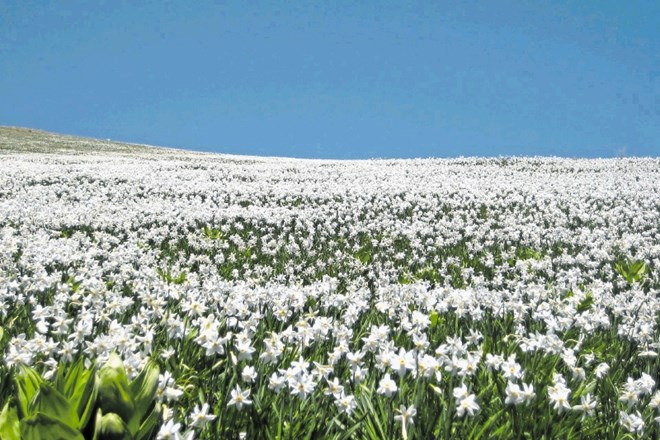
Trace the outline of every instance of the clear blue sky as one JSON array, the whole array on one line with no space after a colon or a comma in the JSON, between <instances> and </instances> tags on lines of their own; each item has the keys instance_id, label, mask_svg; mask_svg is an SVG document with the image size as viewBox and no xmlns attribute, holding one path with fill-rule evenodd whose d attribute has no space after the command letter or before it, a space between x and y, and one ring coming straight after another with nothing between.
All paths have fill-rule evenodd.
<instances>
[{"instance_id":1,"label":"clear blue sky","mask_svg":"<svg viewBox=\"0 0 660 440\"><path fill-rule=\"evenodd\" d=\"M376 0L297 2L293 1L40 1L0 1L0 125L24 126L69 134L228 153L333 158L532 155L599 156L660 155L660 4L659 0L507 1L398 1Z\"/></svg>"}]
</instances>

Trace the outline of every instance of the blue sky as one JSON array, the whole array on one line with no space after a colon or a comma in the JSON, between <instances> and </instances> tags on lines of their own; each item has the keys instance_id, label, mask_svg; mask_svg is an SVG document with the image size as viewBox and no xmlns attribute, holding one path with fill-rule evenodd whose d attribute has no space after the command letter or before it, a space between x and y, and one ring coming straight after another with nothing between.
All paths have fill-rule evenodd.
<instances>
[{"instance_id":1,"label":"blue sky","mask_svg":"<svg viewBox=\"0 0 660 440\"><path fill-rule=\"evenodd\" d=\"M601 157L660 154L660 1L645 1L385 1L179 1L14 1L0 2L0 125L24 126L69 134L226 153L329 158L492 156L507 155L547 155Z\"/></svg>"}]
</instances>

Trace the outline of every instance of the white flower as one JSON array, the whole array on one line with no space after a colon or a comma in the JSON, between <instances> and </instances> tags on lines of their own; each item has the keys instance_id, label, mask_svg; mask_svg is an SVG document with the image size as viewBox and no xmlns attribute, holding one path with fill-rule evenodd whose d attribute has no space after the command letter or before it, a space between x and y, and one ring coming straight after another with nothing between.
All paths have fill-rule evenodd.
<instances>
[{"instance_id":1,"label":"white flower","mask_svg":"<svg viewBox=\"0 0 660 440\"><path fill-rule=\"evenodd\" d=\"M506 388L506 395L505 404L512 404L517 405L525 401L523 394L518 384L513 383L509 382Z\"/></svg>"},{"instance_id":2,"label":"white flower","mask_svg":"<svg viewBox=\"0 0 660 440\"><path fill-rule=\"evenodd\" d=\"M487 353L485 362L488 369L491 371L495 370L500 368L500 367L504 361L501 355L494 355L490 353Z\"/></svg>"},{"instance_id":3,"label":"white flower","mask_svg":"<svg viewBox=\"0 0 660 440\"><path fill-rule=\"evenodd\" d=\"M181 438L179 432L181 427L181 423L175 423L172 418L162 425L157 435L157 440L177 440Z\"/></svg>"},{"instance_id":4,"label":"white flower","mask_svg":"<svg viewBox=\"0 0 660 440\"><path fill-rule=\"evenodd\" d=\"M466 398L469 394L467 387L465 384L461 384L461 386L459 387L455 387L453 391L453 396L458 400L460 400Z\"/></svg>"},{"instance_id":5,"label":"white flower","mask_svg":"<svg viewBox=\"0 0 660 440\"><path fill-rule=\"evenodd\" d=\"M536 396L533 385L531 384L527 384L523 383L522 386L522 395L526 405L528 405Z\"/></svg>"},{"instance_id":6,"label":"white flower","mask_svg":"<svg viewBox=\"0 0 660 440\"><path fill-rule=\"evenodd\" d=\"M357 404L354 396L350 395L346 395L342 394L339 398L335 400L335 403L340 410L340 412L344 413L350 416L356 408Z\"/></svg>"},{"instance_id":7,"label":"white flower","mask_svg":"<svg viewBox=\"0 0 660 440\"><path fill-rule=\"evenodd\" d=\"M251 360L253 354L256 350L250 345L250 341L239 340L236 345L236 348L238 351L237 361L246 360Z\"/></svg>"},{"instance_id":8,"label":"white flower","mask_svg":"<svg viewBox=\"0 0 660 440\"><path fill-rule=\"evenodd\" d=\"M642 395L651 393L655 387L655 380L651 376L646 373L642 373L641 378L636 381L637 385L637 388Z\"/></svg>"},{"instance_id":9,"label":"white flower","mask_svg":"<svg viewBox=\"0 0 660 440\"><path fill-rule=\"evenodd\" d=\"M252 400L249 399L250 393L250 389L242 390L238 384L235 389L231 391L231 398L229 402L228 401L228 406L235 405L239 412L244 406L252 404Z\"/></svg>"},{"instance_id":10,"label":"white flower","mask_svg":"<svg viewBox=\"0 0 660 440\"><path fill-rule=\"evenodd\" d=\"M166 360L170 359L175 353L175 352L174 348L170 346L162 351L161 353L161 357L162 357Z\"/></svg>"},{"instance_id":11,"label":"white flower","mask_svg":"<svg viewBox=\"0 0 660 440\"><path fill-rule=\"evenodd\" d=\"M297 361L292 361L291 364L290 368L292 372L292 374L297 375L307 374L310 365L301 355Z\"/></svg>"},{"instance_id":12,"label":"white flower","mask_svg":"<svg viewBox=\"0 0 660 440\"><path fill-rule=\"evenodd\" d=\"M479 359L472 355L468 355L467 357L459 360L458 365L459 370L458 375L462 377L471 376L475 374L477 370L477 366Z\"/></svg>"},{"instance_id":13,"label":"white flower","mask_svg":"<svg viewBox=\"0 0 660 440\"><path fill-rule=\"evenodd\" d=\"M548 388L548 396L550 400L553 405L553 409L560 413L566 410L570 410L571 408L570 404L568 399L571 392L563 383L560 382Z\"/></svg>"},{"instance_id":14,"label":"white flower","mask_svg":"<svg viewBox=\"0 0 660 440\"><path fill-rule=\"evenodd\" d=\"M209 407L208 403L204 403L200 409L198 405L196 405L190 417L191 426L197 428L202 428L208 423L215 420L216 416L212 414L208 414Z\"/></svg>"},{"instance_id":15,"label":"white flower","mask_svg":"<svg viewBox=\"0 0 660 440\"><path fill-rule=\"evenodd\" d=\"M274 372L273 372L271 376L269 377L269 381L268 388L276 393L279 393L286 385L286 377L284 376L278 376L278 374Z\"/></svg>"},{"instance_id":16,"label":"white flower","mask_svg":"<svg viewBox=\"0 0 660 440\"><path fill-rule=\"evenodd\" d=\"M398 414L394 416L395 421L402 423L404 425L410 425L414 424L414 418L417 413L415 406L411 405L407 408L402 404L396 411Z\"/></svg>"},{"instance_id":17,"label":"white flower","mask_svg":"<svg viewBox=\"0 0 660 440\"><path fill-rule=\"evenodd\" d=\"M344 389L343 385L340 384L339 379L335 377L332 381L326 380L329 386L325 389L324 394L327 395L333 395L337 400L343 393Z\"/></svg>"},{"instance_id":18,"label":"white flower","mask_svg":"<svg viewBox=\"0 0 660 440\"><path fill-rule=\"evenodd\" d=\"M457 413L458 417L463 417L466 413L470 416L474 416L475 412L479 410L480 408L476 401L476 397L473 393L461 399L457 404Z\"/></svg>"},{"instance_id":19,"label":"white flower","mask_svg":"<svg viewBox=\"0 0 660 440\"><path fill-rule=\"evenodd\" d=\"M313 380L311 374L296 376L289 381L290 393L292 395L294 395L304 399L311 393L312 393L316 385Z\"/></svg>"},{"instance_id":20,"label":"white flower","mask_svg":"<svg viewBox=\"0 0 660 440\"><path fill-rule=\"evenodd\" d=\"M414 424L414 418L417 412L413 404L407 408L402 404L396 411L398 414L394 416L395 421L400 422L402 426L402 438L406 440L408 439L407 430L408 425Z\"/></svg>"},{"instance_id":21,"label":"white flower","mask_svg":"<svg viewBox=\"0 0 660 440\"><path fill-rule=\"evenodd\" d=\"M245 366L242 372L241 376L243 380L244 381L248 383L253 383L257 378L257 374L254 367L247 365L249 366Z\"/></svg>"},{"instance_id":22,"label":"white flower","mask_svg":"<svg viewBox=\"0 0 660 440\"><path fill-rule=\"evenodd\" d=\"M610 368L608 364L606 363L601 363L596 366L596 367L594 371L597 378L601 379L608 373Z\"/></svg>"},{"instance_id":23,"label":"white flower","mask_svg":"<svg viewBox=\"0 0 660 440\"><path fill-rule=\"evenodd\" d=\"M388 373L380 380L378 390L377 388L377 393L391 398L393 394L397 392L398 388L396 383L390 378L390 374Z\"/></svg>"},{"instance_id":24,"label":"white flower","mask_svg":"<svg viewBox=\"0 0 660 440\"><path fill-rule=\"evenodd\" d=\"M656 391L653 396L652 396L650 401L649 404L650 407L657 410L658 409L660 408L660 391Z\"/></svg>"},{"instance_id":25,"label":"white flower","mask_svg":"<svg viewBox=\"0 0 660 440\"><path fill-rule=\"evenodd\" d=\"M356 367L351 370L352 377L355 383L356 384L360 384L366 377L368 373L368 371L366 367Z\"/></svg>"},{"instance_id":26,"label":"white flower","mask_svg":"<svg viewBox=\"0 0 660 440\"><path fill-rule=\"evenodd\" d=\"M581 397L581 404L573 406L573 410L575 410L583 413L582 419L584 420L587 416L592 416L598 403L592 399L591 395L588 393Z\"/></svg>"},{"instance_id":27,"label":"white flower","mask_svg":"<svg viewBox=\"0 0 660 440\"><path fill-rule=\"evenodd\" d=\"M402 346L399 350L398 354L392 354L392 368L400 377L404 376L407 370L412 370L416 368L416 364L414 354L412 351L407 352Z\"/></svg>"},{"instance_id":28,"label":"white flower","mask_svg":"<svg viewBox=\"0 0 660 440\"><path fill-rule=\"evenodd\" d=\"M620 422L623 427L630 432L641 433L644 427L644 422L638 410L635 414L628 414L622 410L620 413Z\"/></svg>"},{"instance_id":29,"label":"white flower","mask_svg":"<svg viewBox=\"0 0 660 440\"><path fill-rule=\"evenodd\" d=\"M500 367L504 377L509 381L513 381L518 379L522 376L522 371L521 367L515 360L515 356L510 356L507 360L502 363Z\"/></svg>"},{"instance_id":30,"label":"white flower","mask_svg":"<svg viewBox=\"0 0 660 440\"><path fill-rule=\"evenodd\" d=\"M632 379L633 378L628 378L628 382L624 385L624 389L619 397L619 401L627 404L629 408L636 404L639 400L639 388L637 382Z\"/></svg>"}]
</instances>

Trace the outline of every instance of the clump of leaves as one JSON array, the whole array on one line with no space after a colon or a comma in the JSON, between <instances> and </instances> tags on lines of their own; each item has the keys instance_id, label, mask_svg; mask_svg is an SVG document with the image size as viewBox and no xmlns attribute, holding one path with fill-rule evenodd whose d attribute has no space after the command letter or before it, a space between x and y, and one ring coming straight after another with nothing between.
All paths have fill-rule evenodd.
<instances>
[{"instance_id":1,"label":"clump of leaves","mask_svg":"<svg viewBox=\"0 0 660 440\"><path fill-rule=\"evenodd\" d=\"M186 272L184 271L177 275L173 275L170 270L166 270L159 268L155 268L160 277L165 281L170 284L175 284L179 285L184 283L186 279Z\"/></svg>"},{"instance_id":2,"label":"clump of leaves","mask_svg":"<svg viewBox=\"0 0 660 440\"><path fill-rule=\"evenodd\" d=\"M25 366L20 367L15 377L16 388L15 405L8 402L0 414L0 439L9 440L32 439L36 440L59 439L71 439L75 440L117 438L139 440L151 438L159 426L161 411L156 399L159 371L156 365L149 362L135 379L129 382L120 357L113 353L109 360L100 370L85 367L82 358L68 368L59 368L53 382L49 382L33 369Z\"/></svg>"},{"instance_id":3,"label":"clump of leaves","mask_svg":"<svg viewBox=\"0 0 660 440\"><path fill-rule=\"evenodd\" d=\"M614 265L614 269L631 285L635 283L641 283L648 270L646 263L642 260L618 260Z\"/></svg>"},{"instance_id":4,"label":"clump of leaves","mask_svg":"<svg viewBox=\"0 0 660 440\"><path fill-rule=\"evenodd\" d=\"M222 230L217 228L212 228L207 225L203 227L203 232L206 237L214 240L221 239L221 240L226 238Z\"/></svg>"}]
</instances>

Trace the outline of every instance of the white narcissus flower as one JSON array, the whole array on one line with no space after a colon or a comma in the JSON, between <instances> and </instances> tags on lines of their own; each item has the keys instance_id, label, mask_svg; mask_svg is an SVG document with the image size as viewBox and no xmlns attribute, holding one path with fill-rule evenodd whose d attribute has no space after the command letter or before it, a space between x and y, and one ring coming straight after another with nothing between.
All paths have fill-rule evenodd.
<instances>
[{"instance_id":1,"label":"white narcissus flower","mask_svg":"<svg viewBox=\"0 0 660 440\"><path fill-rule=\"evenodd\" d=\"M240 411L244 406L252 404L252 400L249 399L250 394L251 390L250 389L242 390L238 384L235 389L231 391L231 398L228 403L228 407L234 405Z\"/></svg>"},{"instance_id":2,"label":"white narcissus flower","mask_svg":"<svg viewBox=\"0 0 660 440\"><path fill-rule=\"evenodd\" d=\"M455 399L459 400L463 399L469 395L469 393L466 385L464 383L459 387L455 387L453 391L453 395Z\"/></svg>"},{"instance_id":3,"label":"white narcissus flower","mask_svg":"<svg viewBox=\"0 0 660 440\"><path fill-rule=\"evenodd\" d=\"M656 391L652 397L649 403L649 407L656 409L656 410L660 408L660 391Z\"/></svg>"},{"instance_id":4,"label":"white narcissus flower","mask_svg":"<svg viewBox=\"0 0 660 440\"><path fill-rule=\"evenodd\" d=\"M393 354L392 367L397 374L401 377L405 375L407 370L412 370L416 368L416 363L414 354L411 350L407 352L402 346L399 350L398 354Z\"/></svg>"},{"instance_id":5,"label":"white narcissus flower","mask_svg":"<svg viewBox=\"0 0 660 440\"><path fill-rule=\"evenodd\" d=\"M357 407L357 403L353 395L347 395L343 394L337 399L335 401L336 406L339 408L340 412L344 413L348 415L351 415Z\"/></svg>"},{"instance_id":6,"label":"white narcissus flower","mask_svg":"<svg viewBox=\"0 0 660 440\"><path fill-rule=\"evenodd\" d=\"M377 388L377 393L383 395L387 397L392 397L393 394L397 392L398 388L396 383L392 380L389 373L386 373L382 379L380 380L378 390Z\"/></svg>"},{"instance_id":7,"label":"white narcissus flower","mask_svg":"<svg viewBox=\"0 0 660 440\"><path fill-rule=\"evenodd\" d=\"M210 422L216 419L216 416L212 414L209 414L209 403L204 403L201 408L197 404L190 416L190 422L192 427L198 428L202 428Z\"/></svg>"},{"instance_id":8,"label":"white narcissus flower","mask_svg":"<svg viewBox=\"0 0 660 440\"><path fill-rule=\"evenodd\" d=\"M650 394L655 387L655 380L651 376L646 373L642 373L641 378L636 381L637 387L641 394Z\"/></svg>"},{"instance_id":9,"label":"white narcissus flower","mask_svg":"<svg viewBox=\"0 0 660 440\"><path fill-rule=\"evenodd\" d=\"M501 355L494 355L491 353L487 353L485 362L488 369L491 371L495 370L500 368L500 367L504 361Z\"/></svg>"},{"instance_id":10,"label":"white narcissus flower","mask_svg":"<svg viewBox=\"0 0 660 440\"><path fill-rule=\"evenodd\" d=\"M394 418L396 421L401 423L405 426L414 424L414 418L417 413L415 406L411 405L407 408L403 404L396 410L397 414Z\"/></svg>"},{"instance_id":11,"label":"white narcissus flower","mask_svg":"<svg viewBox=\"0 0 660 440\"><path fill-rule=\"evenodd\" d=\"M533 385L531 384L527 384L523 383L522 386L522 395L526 405L528 405L536 396Z\"/></svg>"},{"instance_id":12,"label":"white narcissus flower","mask_svg":"<svg viewBox=\"0 0 660 440\"><path fill-rule=\"evenodd\" d=\"M157 440L178 440L182 437L179 433L181 427L181 423L175 423L172 418L162 425L157 434Z\"/></svg>"},{"instance_id":13,"label":"white narcissus flower","mask_svg":"<svg viewBox=\"0 0 660 440\"><path fill-rule=\"evenodd\" d=\"M245 366L242 372L241 376L243 380L244 381L248 383L254 383L257 378L257 373L254 367L249 365Z\"/></svg>"},{"instance_id":14,"label":"white narcissus flower","mask_svg":"<svg viewBox=\"0 0 660 440\"><path fill-rule=\"evenodd\" d=\"M476 412L480 410L480 407L476 401L476 395L470 394L465 397L459 400L457 404L457 408L456 409L458 417L462 417L466 414L470 416L474 416Z\"/></svg>"},{"instance_id":15,"label":"white narcissus flower","mask_svg":"<svg viewBox=\"0 0 660 440\"><path fill-rule=\"evenodd\" d=\"M506 395L505 404L509 405L510 404L517 405L525 401L522 391L519 385L511 382L508 382L506 389Z\"/></svg>"},{"instance_id":16,"label":"white narcissus flower","mask_svg":"<svg viewBox=\"0 0 660 440\"><path fill-rule=\"evenodd\" d=\"M559 382L554 385L548 388L548 396L554 408L557 412L561 413L565 410L570 410L571 408L569 401L569 397L571 390L566 387L563 383Z\"/></svg>"},{"instance_id":17,"label":"white narcissus flower","mask_svg":"<svg viewBox=\"0 0 660 440\"><path fill-rule=\"evenodd\" d=\"M504 377L509 381L513 381L519 379L522 375L522 370L520 364L517 363L514 356L510 356L509 358L500 365L500 368Z\"/></svg>"},{"instance_id":18,"label":"white narcissus flower","mask_svg":"<svg viewBox=\"0 0 660 440\"><path fill-rule=\"evenodd\" d=\"M402 404L396 411L398 414L394 417L395 421L400 422L402 431L402 439L407 440L408 438L407 430L408 426L414 424L414 418L417 413L416 409L413 404L407 408Z\"/></svg>"},{"instance_id":19,"label":"white narcissus flower","mask_svg":"<svg viewBox=\"0 0 660 440\"><path fill-rule=\"evenodd\" d=\"M326 379L328 385L324 392L325 395L333 395L337 399L343 394L344 388L336 377L331 381Z\"/></svg>"},{"instance_id":20,"label":"white narcissus flower","mask_svg":"<svg viewBox=\"0 0 660 440\"><path fill-rule=\"evenodd\" d=\"M301 399L305 399L308 395L312 393L316 385L310 373L305 375L296 376L289 382L290 394L300 397Z\"/></svg>"},{"instance_id":21,"label":"white narcissus flower","mask_svg":"<svg viewBox=\"0 0 660 440\"><path fill-rule=\"evenodd\" d=\"M270 377L269 376L269 381L268 388L273 391L277 394L278 393L285 387L287 382L285 376L280 376L276 373L274 371Z\"/></svg>"},{"instance_id":22,"label":"white narcissus flower","mask_svg":"<svg viewBox=\"0 0 660 440\"><path fill-rule=\"evenodd\" d=\"M629 414L621 410L620 415L620 423L627 431L637 433L642 433L644 426L644 422L638 410L635 414Z\"/></svg>"},{"instance_id":23,"label":"white narcissus flower","mask_svg":"<svg viewBox=\"0 0 660 440\"><path fill-rule=\"evenodd\" d=\"M597 403L591 396L588 392L586 395L581 396L581 404L573 406L573 410L577 411L582 412L582 421L588 416L593 416Z\"/></svg>"},{"instance_id":24,"label":"white narcissus flower","mask_svg":"<svg viewBox=\"0 0 660 440\"><path fill-rule=\"evenodd\" d=\"M595 374L597 378L601 379L608 373L610 368L608 364L606 363L601 363L596 366L594 373Z\"/></svg>"}]
</instances>

